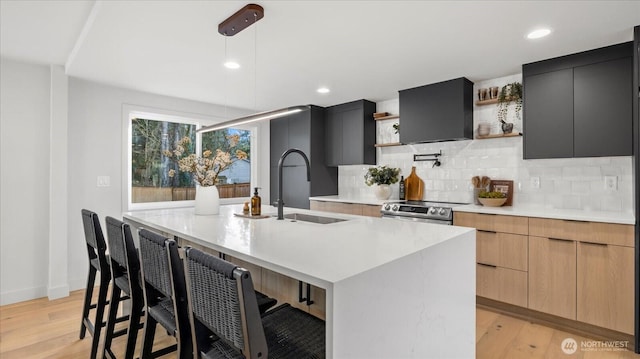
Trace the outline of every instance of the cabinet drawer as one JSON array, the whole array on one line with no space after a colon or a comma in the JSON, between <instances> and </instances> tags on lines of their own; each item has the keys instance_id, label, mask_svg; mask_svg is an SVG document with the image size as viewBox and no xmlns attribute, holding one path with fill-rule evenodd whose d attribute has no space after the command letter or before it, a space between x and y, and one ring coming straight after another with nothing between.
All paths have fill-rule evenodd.
<instances>
[{"instance_id":1,"label":"cabinet drawer","mask_svg":"<svg viewBox=\"0 0 640 359\"><path fill-rule=\"evenodd\" d=\"M553 219L529 218L529 232L531 236L563 239L617 245L630 247L634 247L634 226L632 225L579 221Z\"/></svg>"},{"instance_id":2,"label":"cabinet drawer","mask_svg":"<svg viewBox=\"0 0 640 359\"><path fill-rule=\"evenodd\" d=\"M524 307L527 307L527 273L521 271L505 268L477 264L476 272L477 280L477 284L476 295Z\"/></svg>"},{"instance_id":3,"label":"cabinet drawer","mask_svg":"<svg viewBox=\"0 0 640 359\"><path fill-rule=\"evenodd\" d=\"M361 204L362 210L362 215L366 216L375 217L381 217L381 213L380 212L381 206L377 205L369 205L363 204L362 206Z\"/></svg>"},{"instance_id":4,"label":"cabinet drawer","mask_svg":"<svg viewBox=\"0 0 640 359\"><path fill-rule=\"evenodd\" d=\"M528 271L528 237L524 235L511 234L478 230L476 235L477 263L486 264L524 271Z\"/></svg>"},{"instance_id":5,"label":"cabinet drawer","mask_svg":"<svg viewBox=\"0 0 640 359\"><path fill-rule=\"evenodd\" d=\"M310 201L310 209L313 210L330 212L347 214L362 215L362 209L360 205L355 204L338 202L324 201Z\"/></svg>"},{"instance_id":6,"label":"cabinet drawer","mask_svg":"<svg viewBox=\"0 0 640 359\"><path fill-rule=\"evenodd\" d=\"M454 212L454 225L461 226L472 227L481 230L497 232L501 232L527 235L529 228L529 217L511 216L486 214Z\"/></svg>"}]
</instances>

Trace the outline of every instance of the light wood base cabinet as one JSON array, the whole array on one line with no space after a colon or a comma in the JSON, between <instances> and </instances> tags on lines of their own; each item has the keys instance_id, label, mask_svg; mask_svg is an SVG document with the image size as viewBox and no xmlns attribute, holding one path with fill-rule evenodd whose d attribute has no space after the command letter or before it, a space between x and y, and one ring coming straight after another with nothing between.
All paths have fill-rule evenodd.
<instances>
[{"instance_id":1,"label":"light wood base cabinet","mask_svg":"<svg viewBox=\"0 0 640 359\"><path fill-rule=\"evenodd\" d=\"M577 320L584 322L626 333L633 334L634 330L634 321L633 317L634 309L634 248L614 245L608 245L580 242L577 248Z\"/></svg>"},{"instance_id":2,"label":"light wood base cabinet","mask_svg":"<svg viewBox=\"0 0 640 359\"><path fill-rule=\"evenodd\" d=\"M529 241L529 308L539 311L576 320L576 242L568 240L563 240L530 236Z\"/></svg>"},{"instance_id":3,"label":"light wood base cabinet","mask_svg":"<svg viewBox=\"0 0 640 359\"><path fill-rule=\"evenodd\" d=\"M476 295L503 302L525 307L527 306L527 272L478 263L476 267L476 275L477 279L476 286Z\"/></svg>"},{"instance_id":4,"label":"light wood base cabinet","mask_svg":"<svg viewBox=\"0 0 640 359\"><path fill-rule=\"evenodd\" d=\"M529 228L529 217L483 214L459 212L454 212L454 225L470 227L480 230L507 233L527 235Z\"/></svg>"},{"instance_id":5,"label":"light wood base cabinet","mask_svg":"<svg viewBox=\"0 0 640 359\"><path fill-rule=\"evenodd\" d=\"M262 268L261 291L265 294L278 300L278 304L288 303L295 307L308 312L317 317L325 320L326 290L312 286L310 288L310 298L314 303L308 306L306 301L299 302L299 281L293 278ZM303 283L303 296L307 296L306 283Z\"/></svg>"},{"instance_id":6,"label":"light wood base cabinet","mask_svg":"<svg viewBox=\"0 0 640 359\"><path fill-rule=\"evenodd\" d=\"M382 217L380 212L381 206L377 205L373 205L339 202L310 200L310 209L312 210L357 215L376 217Z\"/></svg>"},{"instance_id":7,"label":"light wood base cabinet","mask_svg":"<svg viewBox=\"0 0 640 359\"><path fill-rule=\"evenodd\" d=\"M478 263L502 267L527 272L528 270L528 240L527 236L514 234L477 230L476 237L476 258Z\"/></svg>"},{"instance_id":8,"label":"light wood base cabinet","mask_svg":"<svg viewBox=\"0 0 640 359\"><path fill-rule=\"evenodd\" d=\"M635 251L634 226L621 224L500 215L454 212L454 225L476 228L477 272L477 293L479 297L528 308L531 312L554 318L559 322L587 325L612 333L611 337L616 338L622 333L634 335L634 313L639 308L634 308Z\"/></svg>"},{"instance_id":9,"label":"light wood base cabinet","mask_svg":"<svg viewBox=\"0 0 640 359\"><path fill-rule=\"evenodd\" d=\"M528 298L527 293L528 261L527 228L528 218L523 217L454 212L454 225L477 228L476 239L476 295L483 297L515 305L526 307Z\"/></svg>"}]
</instances>

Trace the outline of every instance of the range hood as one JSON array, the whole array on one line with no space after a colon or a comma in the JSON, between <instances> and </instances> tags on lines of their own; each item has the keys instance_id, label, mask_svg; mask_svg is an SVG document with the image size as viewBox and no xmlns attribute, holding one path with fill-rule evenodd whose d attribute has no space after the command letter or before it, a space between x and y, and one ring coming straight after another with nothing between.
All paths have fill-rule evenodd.
<instances>
[{"instance_id":1,"label":"range hood","mask_svg":"<svg viewBox=\"0 0 640 359\"><path fill-rule=\"evenodd\" d=\"M406 144L435 142L473 139L473 82L465 78L459 78L399 91L400 121L399 139L401 143Z\"/></svg>"}]
</instances>

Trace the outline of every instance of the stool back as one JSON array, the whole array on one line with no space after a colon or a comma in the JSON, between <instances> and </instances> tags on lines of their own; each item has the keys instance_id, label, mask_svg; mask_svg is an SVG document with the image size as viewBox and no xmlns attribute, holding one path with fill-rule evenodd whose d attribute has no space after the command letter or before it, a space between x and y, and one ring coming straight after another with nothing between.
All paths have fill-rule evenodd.
<instances>
[{"instance_id":1,"label":"stool back","mask_svg":"<svg viewBox=\"0 0 640 359\"><path fill-rule=\"evenodd\" d=\"M85 238L89 260L92 266L94 266L97 270L101 272L101 275L110 275L109 264L106 257L106 251L107 247L101 227L99 219L96 213L86 209L82 209L82 216Z\"/></svg>"},{"instance_id":2,"label":"stool back","mask_svg":"<svg viewBox=\"0 0 640 359\"><path fill-rule=\"evenodd\" d=\"M267 344L258 307L250 272L231 263L196 249L187 247L185 251L184 262L191 319L192 329L196 319L214 333L231 344L247 358L268 358Z\"/></svg>"}]
</instances>

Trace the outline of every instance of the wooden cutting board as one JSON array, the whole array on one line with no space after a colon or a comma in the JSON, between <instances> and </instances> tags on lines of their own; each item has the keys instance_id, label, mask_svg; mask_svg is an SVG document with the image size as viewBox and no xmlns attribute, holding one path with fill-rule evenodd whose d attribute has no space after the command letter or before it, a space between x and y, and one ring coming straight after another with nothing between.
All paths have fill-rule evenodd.
<instances>
[{"instance_id":1,"label":"wooden cutting board","mask_svg":"<svg viewBox=\"0 0 640 359\"><path fill-rule=\"evenodd\" d=\"M424 183L422 179L415 173L415 166L414 166L411 173L405 180L405 199L408 200L418 201L423 199L424 189Z\"/></svg>"}]
</instances>

